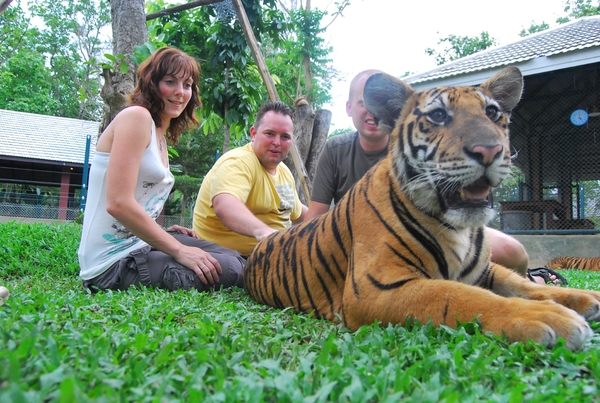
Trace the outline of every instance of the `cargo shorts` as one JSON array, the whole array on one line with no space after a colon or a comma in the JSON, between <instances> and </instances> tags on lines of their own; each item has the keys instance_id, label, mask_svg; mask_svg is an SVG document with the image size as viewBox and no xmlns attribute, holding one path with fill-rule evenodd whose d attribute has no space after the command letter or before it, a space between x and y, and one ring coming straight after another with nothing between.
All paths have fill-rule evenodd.
<instances>
[{"instance_id":1,"label":"cargo shorts","mask_svg":"<svg viewBox=\"0 0 600 403\"><path fill-rule=\"evenodd\" d=\"M221 246L211 242L195 238L177 231L166 230L184 245L198 247L211 254L220 264L222 272L217 283L213 284L206 284L202 283L196 273L176 261L169 255L155 249L148 245L131 252L128 256L111 265L105 272L90 280L83 280L83 286L94 292L101 290L125 290L133 286L140 286L160 288L171 290L194 288L199 291L233 287L243 287L242 273L246 260L236 251Z\"/></svg>"}]
</instances>

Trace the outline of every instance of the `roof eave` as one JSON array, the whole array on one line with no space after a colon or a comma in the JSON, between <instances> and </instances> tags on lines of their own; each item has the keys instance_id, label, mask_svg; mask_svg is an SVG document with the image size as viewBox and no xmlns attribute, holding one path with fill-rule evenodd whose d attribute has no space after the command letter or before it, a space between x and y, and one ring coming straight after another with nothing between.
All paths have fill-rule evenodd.
<instances>
[{"instance_id":1,"label":"roof eave","mask_svg":"<svg viewBox=\"0 0 600 403\"><path fill-rule=\"evenodd\" d=\"M502 65L497 66L450 76L420 81L418 75L405 79L415 90L422 90L434 87L443 86L469 86L481 84L485 80L509 65L514 66L519 68L524 76L529 76L552 71L587 65L590 64L600 62L600 47L597 46L588 48L561 53L549 56L543 56L520 62Z\"/></svg>"}]
</instances>

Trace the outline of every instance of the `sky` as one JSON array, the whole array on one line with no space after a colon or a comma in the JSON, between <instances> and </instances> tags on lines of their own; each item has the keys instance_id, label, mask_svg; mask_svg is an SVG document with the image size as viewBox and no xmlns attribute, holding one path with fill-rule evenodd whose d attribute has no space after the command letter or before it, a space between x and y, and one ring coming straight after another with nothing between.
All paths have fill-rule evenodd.
<instances>
[{"instance_id":1,"label":"sky","mask_svg":"<svg viewBox=\"0 0 600 403\"><path fill-rule=\"evenodd\" d=\"M352 0L341 17L336 18L323 36L333 49L331 56L334 66L345 79L332 85L332 103L323 107L333 112L331 130L352 127L352 121L346 114L345 108L350 80L358 73L368 69L379 69L396 76L402 76L405 72L420 73L435 68L435 58L424 53L426 48L436 48L438 41L451 35L476 37L484 30L502 46L519 40L518 32L529 27L533 21L538 24L545 22L552 28L557 26L556 19L560 16L565 16L564 7L566 0L503 0L498 2L479 0ZM311 7L334 13L336 0L311 0ZM323 22L328 23L332 17L325 16Z\"/></svg>"}]
</instances>

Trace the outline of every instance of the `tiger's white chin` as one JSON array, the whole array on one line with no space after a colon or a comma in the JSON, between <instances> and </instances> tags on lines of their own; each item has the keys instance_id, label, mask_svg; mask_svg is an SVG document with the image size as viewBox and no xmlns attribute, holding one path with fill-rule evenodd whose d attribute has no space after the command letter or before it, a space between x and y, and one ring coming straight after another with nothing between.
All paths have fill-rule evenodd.
<instances>
[{"instance_id":1,"label":"tiger's white chin","mask_svg":"<svg viewBox=\"0 0 600 403\"><path fill-rule=\"evenodd\" d=\"M440 191L445 187L433 188L426 182L417 182L405 181L406 185L402 189L409 197L414 204L416 208L427 214L435 217L444 223L455 228L460 228L479 227L485 225L494 218L496 211L491 208L488 196L491 190L486 179L484 186L481 179L473 183L479 183L479 186L462 187L452 192L447 192Z\"/></svg>"},{"instance_id":2,"label":"tiger's white chin","mask_svg":"<svg viewBox=\"0 0 600 403\"><path fill-rule=\"evenodd\" d=\"M457 228L479 227L487 224L496 214L495 210L489 207L489 203L484 206L482 202L477 205L456 207L450 208L445 204L443 208L439 202L438 194L435 189L427 188L423 188L417 189L405 186L404 191L410 191L409 197L414 204L416 208L427 214L438 218L439 220L452 227Z\"/></svg>"},{"instance_id":3,"label":"tiger's white chin","mask_svg":"<svg viewBox=\"0 0 600 403\"><path fill-rule=\"evenodd\" d=\"M495 214L494 210L488 207L474 207L472 208L463 208L446 210L441 216L442 221L455 228L459 228L480 227L485 225L494 218Z\"/></svg>"}]
</instances>

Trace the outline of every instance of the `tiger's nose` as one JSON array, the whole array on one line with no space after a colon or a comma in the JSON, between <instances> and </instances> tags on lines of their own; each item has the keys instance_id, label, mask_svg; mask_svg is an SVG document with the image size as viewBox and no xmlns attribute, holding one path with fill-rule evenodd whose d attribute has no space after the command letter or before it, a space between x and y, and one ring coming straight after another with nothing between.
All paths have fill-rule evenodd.
<instances>
[{"instance_id":1,"label":"tiger's nose","mask_svg":"<svg viewBox=\"0 0 600 403\"><path fill-rule=\"evenodd\" d=\"M474 146L471 150L465 148L465 152L468 156L476 161L480 164L486 167L490 165L498 158L499 158L503 150L503 146L499 144L491 146L489 145L478 145Z\"/></svg>"}]
</instances>

